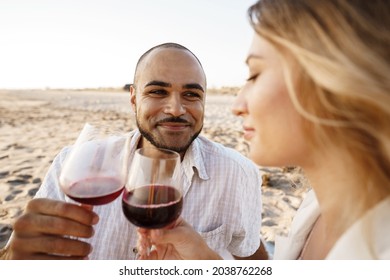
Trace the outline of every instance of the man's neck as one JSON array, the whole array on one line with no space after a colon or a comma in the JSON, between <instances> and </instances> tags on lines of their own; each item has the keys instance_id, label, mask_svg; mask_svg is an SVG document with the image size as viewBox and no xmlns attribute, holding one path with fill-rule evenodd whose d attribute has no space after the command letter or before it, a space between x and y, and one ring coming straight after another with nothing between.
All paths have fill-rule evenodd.
<instances>
[{"instance_id":1,"label":"man's neck","mask_svg":"<svg viewBox=\"0 0 390 280\"><path fill-rule=\"evenodd\" d=\"M137 145L137 149L142 148L146 148L150 147L155 148L159 148L155 146L146 139L141 135L140 140L139 140ZM181 153L180 154L181 161L183 161L186 151L185 151Z\"/></svg>"}]
</instances>

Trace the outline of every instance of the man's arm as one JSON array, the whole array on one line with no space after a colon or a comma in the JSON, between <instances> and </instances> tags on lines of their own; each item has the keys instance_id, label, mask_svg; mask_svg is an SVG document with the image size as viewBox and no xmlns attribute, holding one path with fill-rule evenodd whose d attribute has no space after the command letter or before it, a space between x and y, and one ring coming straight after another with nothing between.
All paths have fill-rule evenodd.
<instances>
[{"instance_id":1,"label":"man's arm","mask_svg":"<svg viewBox=\"0 0 390 280\"><path fill-rule=\"evenodd\" d=\"M269 258L268 253L265 248L265 246L261 240L258 250L252 255L247 257L243 257L233 256L236 260L268 260Z\"/></svg>"},{"instance_id":2,"label":"man's arm","mask_svg":"<svg viewBox=\"0 0 390 280\"><path fill-rule=\"evenodd\" d=\"M5 248L0 249L0 260L8 260L9 258L7 253L8 249L8 246L3 247Z\"/></svg>"}]
</instances>

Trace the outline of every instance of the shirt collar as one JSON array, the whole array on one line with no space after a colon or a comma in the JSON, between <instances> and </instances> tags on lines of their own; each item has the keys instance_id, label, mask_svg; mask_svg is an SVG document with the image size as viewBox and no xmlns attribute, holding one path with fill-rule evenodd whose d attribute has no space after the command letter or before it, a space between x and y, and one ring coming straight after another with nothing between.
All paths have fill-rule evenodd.
<instances>
[{"instance_id":1,"label":"shirt collar","mask_svg":"<svg viewBox=\"0 0 390 280\"><path fill-rule=\"evenodd\" d=\"M201 148L201 142L198 136L192 143L185 154L182 164L185 172L188 178L192 178L196 170L200 179L205 180L209 180L209 176L205 167L205 156Z\"/></svg>"},{"instance_id":2,"label":"shirt collar","mask_svg":"<svg viewBox=\"0 0 390 280\"><path fill-rule=\"evenodd\" d=\"M130 131L128 135L131 139L130 140L130 150L129 155L130 153L130 158L133 158L138 145L139 140L141 139L140 137L141 135L138 129L137 129Z\"/></svg>"}]
</instances>

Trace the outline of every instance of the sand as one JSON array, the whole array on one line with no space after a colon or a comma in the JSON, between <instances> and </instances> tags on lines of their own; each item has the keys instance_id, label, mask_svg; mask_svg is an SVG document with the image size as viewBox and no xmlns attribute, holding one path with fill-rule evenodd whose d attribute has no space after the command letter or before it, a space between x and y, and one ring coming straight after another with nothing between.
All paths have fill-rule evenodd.
<instances>
[{"instance_id":1,"label":"sand","mask_svg":"<svg viewBox=\"0 0 390 280\"><path fill-rule=\"evenodd\" d=\"M0 90L0 247L4 246L12 230L12 223L23 211L26 204L34 195L38 189L54 157L62 147L73 143L85 122L97 122L110 125L126 131L135 128L134 117L129 104L129 93L124 91L50 90ZM263 174L263 226L260 233L269 246L273 245L275 234L287 234L292 218L301 202L306 189L305 181L299 169L287 167L283 168L259 167ZM241 136L242 132L241 120L231 114L230 107L235 97L230 94L211 94L207 96L205 122L202 134L215 141L235 149L245 155L247 154L247 146Z\"/></svg>"}]
</instances>

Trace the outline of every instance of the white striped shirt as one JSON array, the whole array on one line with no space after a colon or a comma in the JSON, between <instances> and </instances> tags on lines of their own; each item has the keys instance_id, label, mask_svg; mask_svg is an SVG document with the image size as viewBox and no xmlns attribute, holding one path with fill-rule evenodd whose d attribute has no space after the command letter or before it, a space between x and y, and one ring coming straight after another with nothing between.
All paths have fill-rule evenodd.
<instances>
[{"instance_id":1,"label":"white striped shirt","mask_svg":"<svg viewBox=\"0 0 390 280\"><path fill-rule=\"evenodd\" d=\"M187 151L181 164L184 196L182 217L200 233L211 248L224 255L227 251L234 255L243 257L253 254L258 248L260 244L261 209L261 179L258 168L248 159L236 151L213 142L199 135L193 142ZM93 250L89 256L90 259L136 259L136 252L137 234L134 226L123 216L121 205L121 196L107 205L95 206L94 210L100 217L99 223L95 227L95 233L93 237L86 240L93 246ZM63 162L70 147L66 146L55 158L36 196L61 200L70 201L60 189L58 182L59 173ZM141 135L137 129L130 133L131 141L131 149L130 156L133 156Z\"/></svg>"}]
</instances>

